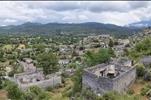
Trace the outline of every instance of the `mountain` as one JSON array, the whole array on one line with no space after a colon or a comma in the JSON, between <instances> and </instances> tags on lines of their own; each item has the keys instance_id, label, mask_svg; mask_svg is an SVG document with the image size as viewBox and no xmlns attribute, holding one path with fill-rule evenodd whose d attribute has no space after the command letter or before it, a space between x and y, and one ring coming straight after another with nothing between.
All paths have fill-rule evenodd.
<instances>
[{"instance_id":1,"label":"mountain","mask_svg":"<svg viewBox=\"0 0 151 100\"><path fill-rule=\"evenodd\" d=\"M13 25L0 27L0 33L7 33L14 34L15 33L19 34L23 33L28 34L48 34L52 35L61 34L66 34L71 35L69 34L75 35L86 34L108 34L121 36L125 36L133 34L133 33L138 31L138 30L134 28L132 29L128 27L123 27L111 24L106 24L93 22L79 23L46 23L48 24L34 23L29 22L19 25Z\"/></svg>"},{"instance_id":2,"label":"mountain","mask_svg":"<svg viewBox=\"0 0 151 100\"><path fill-rule=\"evenodd\" d=\"M148 21L141 21L134 23L128 25L128 27L130 27L143 28L150 27L151 25L151 20L146 20Z\"/></svg>"}]
</instances>

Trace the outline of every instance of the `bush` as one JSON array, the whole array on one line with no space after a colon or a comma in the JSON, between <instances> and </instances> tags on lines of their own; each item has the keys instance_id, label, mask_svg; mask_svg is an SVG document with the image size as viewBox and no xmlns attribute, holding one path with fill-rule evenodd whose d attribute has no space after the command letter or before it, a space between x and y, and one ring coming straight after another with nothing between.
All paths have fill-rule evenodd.
<instances>
[{"instance_id":1,"label":"bush","mask_svg":"<svg viewBox=\"0 0 151 100\"><path fill-rule=\"evenodd\" d=\"M24 95L25 99L26 100L34 100L32 99L36 96L34 94L29 92L25 92L25 97Z\"/></svg>"},{"instance_id":2,"label":"bush","mask_svg":"<svg viewBox=\"0 0 151 100\"><path fill-rule=\"evenodd\" d=\"M24 95L22 91L20 90L16 84L12 83L8 85L6 89L8 93L8 98L9 98L13 100L23 100L24 99Z\"/></svg>"},{"instance_id":3,"label":"bush","mask_svg":"<svg viewBox=\"0 0 151 100\"><path fill-rule=\"evenodd\" d=\"M52 91L53 90L52 86L50 86L45 89L48 91Z\"/></svg>"},{"instance_id":4,"label":"bush","mask_svg":"<svg viewBox=\"0 0 151 100\"><path fill-rule=\"evenodd\" d=\"M1 63L2 62L4 62L8 59L4 58L0 58Z\"/></svg>"},{"instance_id":5,"label":"bush","mask_svg":"<svg viewBox=\"0 0 151 100\"><path fill-rule=\"evenodd\" d=\"M145 68L142 66L136 66L136 72L138 77L143 77L145 73Z\"/></svg>"},{"instance_id":6,"label":"bush","mask_svg":"<svg viewBox=\"0 0 151 100\"><path fill-rule=\"evenodd\" d=\"M147 92L151 89L151 85L146 85L145 87L141 89L141 95L144 95L142 96L146 95Z\"/></svg>"},{"instance_id":7,"label":"bush","mask_svg":"<svg viewBox=\"0 0 151 100\"><path fill-rule=\"evenodd\" d=\"M151 88L146 94L148 97L151 97Z\"/></svg>"},{"instance_id":8,"label":"bush","mask_svg":"<svg viewBox=\"0 0 151 100\"><path fill-rule=\"evenodd\" d=\"M13 70L9 72L8 75L9 77L13 77L15 73L15 71Z\"/></svg>"},{"instance_id":9,"label":"bush","mask_svg":"<svg viewBox=\"0 0 151 100\"><path fill-rule=\"evenodd\" d=\"M103 97L104 100L116 100L116 95L119 95L115 92L111 92L104 94Z\"/></svg>"},{"instance_id":10,"label":"bush","mask_svg":"<svg viewBox=\"0 0 151 100\"><path fill-rule=\"evenodd\" d=\"M27 91L25 95L26 99L27 100L49 100L50 96L49 98L49 94L48 94L40 88L36 86L31 86Z\"/></svg>"},{"instance_id":11,"label":"bush","mask_svg":"<svg viewBox=\"0 0 151 100\"><path fill-rule=\"evenodd\" d=\"M134 90L130 89L126 92L130 95L134 94Z\"/></svg>"},{"instance_id":12,"label":"bush","mask_svg":"<svg viewBox=\"0 0 151 100\"><path fill-rule=\"evenodd\" d=\"M4 81L5 80L4 77L4 73L2 72L0 72L0 89L4 88L3 87Z\"/></svg>"},{"instance_id":13,"label":"bush","mask_svg":"<svg viewBox=\"0 0 151 100\"><path fill-rule=\"evenodd\" d=\"M89 89L83 89L82 94L84 97L85 98L87 99L85 100L98 100L99 97L95 94L93 93L94 92Z\"/></svg>"},{"instance_id":14,"label":"bush","mask_svg":"<svg viewBox=\"0 0 151 100\"><path fill-rule=\"evenodd\" d=\"M147 81L151 81L151 72L150 71L146 71L145 75L144 76L144 80Z\"/></svg>"},{"instance_id":15,"label":"bush","mask_svg":"<svg viewBox=\"0 0 151 100\"><path fill-rule=\"evenodd\" d=\"M31 91L29 92L36 94L34 95L38 95L42 93L42 90L37 86L31 86L28 91Z\"/></svg>"},{"instance_id":16,"label":"bush","mask_svg":"<svg viewBox=\"0 0 151 100\"><path fill-rule=\"evenodd\" d=\"M3 81L1 77L0 79L0 89L4 88L3 87Z\"/></svg>"},{"instance_id":17,"label":"bush","mask_svg":"<svg viewBox=\"0 0 151 100\"><path fill-rule=\"evenodd\" d=\"M50 95L45 92L42 92L40 95L39 93L38 100L51 100L49 99L50 97L48 96Z\"/></svg>"}]
</instances>

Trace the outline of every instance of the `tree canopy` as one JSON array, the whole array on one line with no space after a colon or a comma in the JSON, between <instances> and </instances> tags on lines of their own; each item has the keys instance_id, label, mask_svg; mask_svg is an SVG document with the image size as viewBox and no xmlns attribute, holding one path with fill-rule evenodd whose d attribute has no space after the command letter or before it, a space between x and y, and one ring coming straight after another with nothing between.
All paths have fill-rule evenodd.
<instances>
[{"instance_id":1,"label":"tree canopy","mask_svg":"<svg viewBox=\"0 0 151 100\"><path fill-rule=\"evenodd\" d=\"M109 50L111 49L101 49L97 52L92 52L90 51L86 52L85 57L86 57L85 61L86 59L86 63L88 66L92 66L97 64L104 63L110 59L110 58L113 54L114 53Z\"/></svg>"},{"instance_id":2,"label":"tree canopy","mask_svg":"<svg viewBox=\"0 0 151 100\"><path fill-rule=\"evenodd\" d=\"M135 45L134 48L129 51L129 55L132 59L136 60L134 59L139 59L141 57L145 55L151 55L151 37L148 37L144 39Z\"/></svg>"},{"instance_id":3,"label":"tree canopy","mask_svg":"<svg viewBox=\"0 0 151 100\"><path fill-rule=\"evenodd\" d=\"M37 57L38 62L38 66L43 68L44 74L50 74L54 72L58 71L59 67L57 66L58 62L58 58L57 58L56 54L52 53L41 53L43 54L39 54Z\"/></svg>"}]
</instances>

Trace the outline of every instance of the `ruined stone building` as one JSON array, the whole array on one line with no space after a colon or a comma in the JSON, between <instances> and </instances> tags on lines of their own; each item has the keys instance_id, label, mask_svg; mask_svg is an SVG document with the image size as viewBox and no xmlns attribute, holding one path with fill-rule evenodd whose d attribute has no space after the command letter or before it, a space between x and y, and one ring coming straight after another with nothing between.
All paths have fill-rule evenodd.
<instances>
[{"instance_id":1,"label":"ruined stone building","mask_svg":"<svg viewBox=\"0 0 151 100\"><path fill-rule=\"evenodd\" d=\"M102 95L107 92L112 91L122 92L126 91L131 84L135 81L136 75L136 70L129 61L127 61L120 63L117 61L115 61L108 64L100 64L90 68L85 69L83 74L82 79L83 88L85 88L89 89L95 93L98 94Z\"/></svg>"},{"instance_id":2,"label":"ruined stone building","mask_svg":"<svg viewBox=\"0 0 151 100\"><path fill-rule=\"evenodd\" d=\"M22 66L24 71L23 73L16 74L15 73L14 78L20 89L21 88L23 90L25 90L31 86L35 85L41 88L46 88L50 86L53 87L62 83L61 78L61 73L57 72L59 73L56 73L48 75L44 75L42 70L37 69L32 62L33 62L32 59L26 59L28 58L24 59L23 61L18 61L21 66Z\"/></svg>"},{"instance_id":3,"label":"ruined stone building","mask_svg":"<svg viewBox=\"0 0 151 100\"><path fill-rule=\"evenodd\" d=\"M129 49L130 42L129 39L118 39L118 45L114 45L113 50L114 48L115 54L117 57L122 57L124 53L125 48L126 49Z\"/></svg>"}]
</instances>

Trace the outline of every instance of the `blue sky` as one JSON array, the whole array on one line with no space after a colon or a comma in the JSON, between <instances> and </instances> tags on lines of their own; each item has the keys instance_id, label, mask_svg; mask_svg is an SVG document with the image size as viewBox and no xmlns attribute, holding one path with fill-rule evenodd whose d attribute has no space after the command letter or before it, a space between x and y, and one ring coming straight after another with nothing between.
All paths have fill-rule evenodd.
<instances>
[{"instance_id":1,"label":"blue sky","mask_svg":"<svg viewBox=\"0 0 151 100\"><path fill-rule=\"evenodd\" d=\"M68 23L73 23L92 22L109 23L124 26L122 25L127 25L127 24L144 20L150 20L151 18L151 2L149 1L1 1L0 4L0 24L1 26L8 25L14 25L21 24L25 22L34 22L47 23L51 22Z\"/></svg>"}]
</instances>

